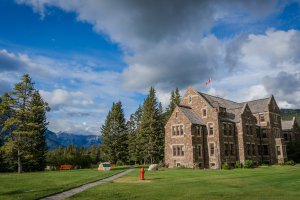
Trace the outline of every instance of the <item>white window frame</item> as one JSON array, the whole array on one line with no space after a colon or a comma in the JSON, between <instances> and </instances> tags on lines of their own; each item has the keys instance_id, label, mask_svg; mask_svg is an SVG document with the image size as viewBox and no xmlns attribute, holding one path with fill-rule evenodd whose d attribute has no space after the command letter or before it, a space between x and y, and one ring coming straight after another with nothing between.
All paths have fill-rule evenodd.
<instances>
[{"instance_id":1,"label":"white window frame","mask_svg":"<svg viewBox=\"0 0 300 200\"><path fill-rule=\"evenodd\" d=\"M173 158L181 158L185 157L186 154L185 149L185 145L183 144L172 144L171 150L172 148L172 154ZM176 155L174 156L174 149L175 145L177 149L178 146L182 146L182 150L181 150L183 153L183 157L181 154L180 156ZM176 148L176 154L178 153Z\"/></svg>"},{"instance_id":2,"label":"white window frame","mask_svg":"<svg viewBox=\"0 0 300 200\"><path fill-rule=\"evenodd\" d=\"M172 125L171 126L171 137L183 137L185 134L185 128L184 124L174 124ZM173 128L175 128L175 132L177 132L177 128L178 128L178 132L179 134L177 135L173 135ZM182 126L183 133L181 136L180 132L181 134L181 129L180 128Z\"/></svg>"},{"instance_id":3,"label":"white window frame","mask_svg":"<svg viewBox=\"0 0 300 200\"><path fill-rule=\"evenodd\" d=\"M208 135L207 133L208 137L214 137L214 132L215 132L214 127L214 123L212 122L208 122L207 125ZM212 125L213 133L211 136L210 134L210 123Z\"/></svg>"}]
</instances>

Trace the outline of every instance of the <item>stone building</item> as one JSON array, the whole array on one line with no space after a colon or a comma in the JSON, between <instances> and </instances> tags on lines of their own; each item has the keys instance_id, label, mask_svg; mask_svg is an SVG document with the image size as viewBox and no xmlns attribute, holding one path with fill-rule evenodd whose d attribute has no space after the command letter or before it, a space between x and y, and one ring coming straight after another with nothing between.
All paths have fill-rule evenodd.
<instances>
[{"instance_id":1,"label":"stone building","mask_svg":"<svg viewBox=\"0 0 300 200\"><path fill-rule=\"evenodd\" d=\"M237 160L242 164L247 160L252 160L256 163L267 163L271 164L284 162L287 158L286 153L286 147L282 132L280 110L273 96L263 99L239 103L206 94L196 91L191 87L189 87L182 99L179 106L176 107L165 126L165 163L170 167L175 167L182 166L192 168L196 167L201 168L212 168L217 169L221 168L221 164L226 162L230 165L234 165Z\"/></svg>"},{"instance_id":2,"label":"stone building","mask_svg":"<svg viewBox=\"0 0 300 200\"><path fill-rule=\"evenodd\" d=\"M297 140L300 140L300 130L299 125L298 125L295 117L293 117L292 120L283 120L281 121L282 125L282 129L283 137L285 141L287 144L291 142L293 142Z\"/></svg>"}]
</instances>

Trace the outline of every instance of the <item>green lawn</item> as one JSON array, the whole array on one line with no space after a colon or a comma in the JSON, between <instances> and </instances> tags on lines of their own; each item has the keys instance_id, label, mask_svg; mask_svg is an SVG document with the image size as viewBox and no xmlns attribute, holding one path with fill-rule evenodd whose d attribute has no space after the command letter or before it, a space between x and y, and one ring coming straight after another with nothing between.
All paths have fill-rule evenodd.
<instances>
[{"instance_id":1,"label":"green lawn","mask_svg":"<svg viewBox=\"0 0 300 200\"><path fill-rule=\"evenodd\" d=\"M300 165L294 166L282 166L262 167L254 169L215 170L172 169L163 169L156 172L146 172L145 176L147 180L143 181L138 181L139 173L138 169L131 173L111 183L100 185L73 196L71 199L117 199L119 200L128 199L156 200L154 199L171 200L184 199L188 200L209 199L259 199L300 199Z\"/></svg>"},{"instance_id":2,"label":"green lawn","mask_svg":"<svg viewBox=\"0 0 300 200\"><path fill-rule=\"evenodd\" d=\"M124 168L117 168L110 171L99 171L96 169L70 170L66 171L56 171L38 172L18 174L16 173L6 173L0 174L0 200L9 199L35 199L59 192L90 182L105 178L112 175L120 172L124 170Z\"/></svg>"}]
</instances>

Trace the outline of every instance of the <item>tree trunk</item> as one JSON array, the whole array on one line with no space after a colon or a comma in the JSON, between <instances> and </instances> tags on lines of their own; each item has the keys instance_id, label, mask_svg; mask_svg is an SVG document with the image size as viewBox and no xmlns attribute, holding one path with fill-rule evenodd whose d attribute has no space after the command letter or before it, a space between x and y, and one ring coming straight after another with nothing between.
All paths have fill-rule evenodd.
<instances>
[{"instance_id":1,"label":"tree trunk","mask_svg":"<svg viewBox=\"0 0 300 200\"><path fill-rule=\"evenodd\" d=\"M17 153L18 161L17 160L18 167L18 172L19 174L22 173L22 169L21 156L21 155L19 148Z\"/></svg>"}]
</instances>

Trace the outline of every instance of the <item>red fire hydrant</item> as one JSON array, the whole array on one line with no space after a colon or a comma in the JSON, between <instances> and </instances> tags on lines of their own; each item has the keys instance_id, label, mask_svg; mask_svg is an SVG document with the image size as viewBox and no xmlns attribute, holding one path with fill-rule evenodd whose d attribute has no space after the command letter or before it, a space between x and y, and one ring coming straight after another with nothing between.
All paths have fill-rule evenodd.
<instances>
[{"instance_id":1,"label":"red fire hydrant","mask_svg":"<svg viewBox=\"0 0 300 200\"><path fill-rule=\"evenodd\" d=\"M141 168L140 171L140 180L144 180L144 172L145 174L144 168Z\"/></svg>"}]
</instances>

